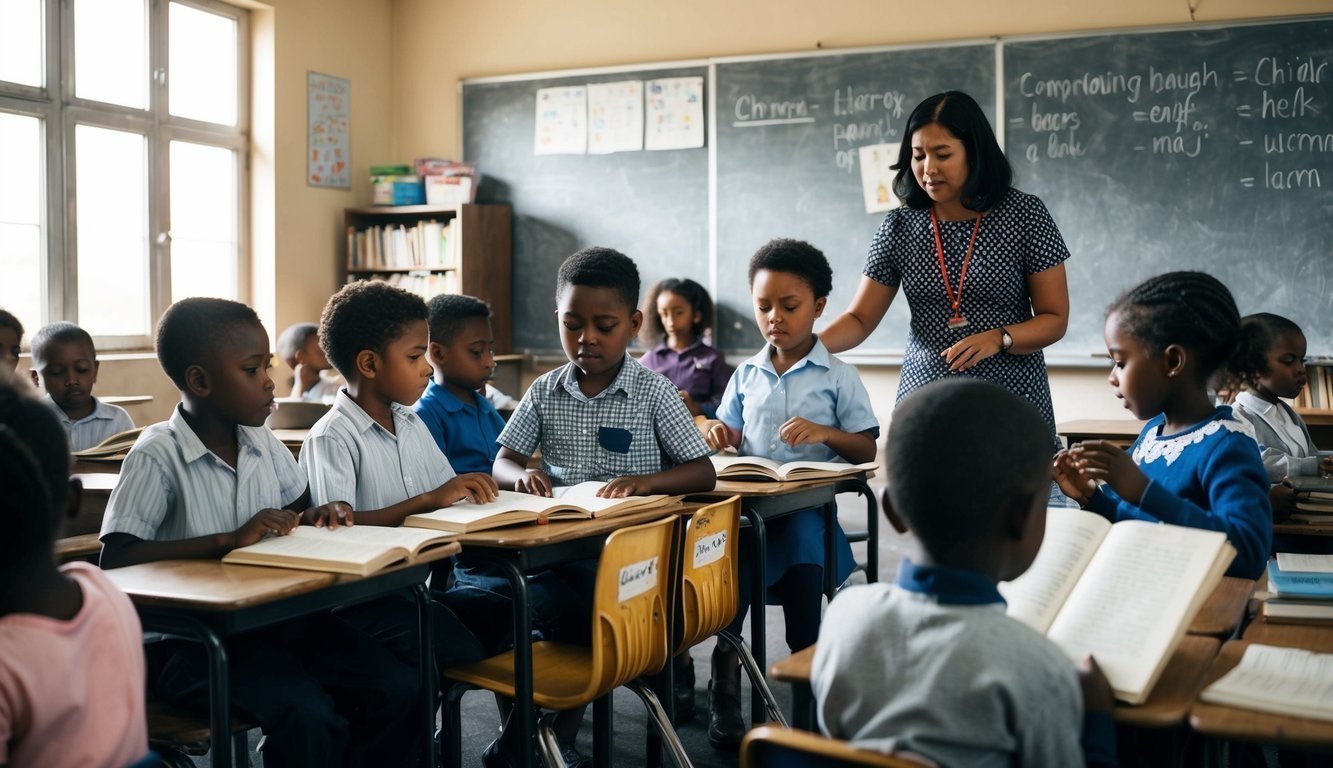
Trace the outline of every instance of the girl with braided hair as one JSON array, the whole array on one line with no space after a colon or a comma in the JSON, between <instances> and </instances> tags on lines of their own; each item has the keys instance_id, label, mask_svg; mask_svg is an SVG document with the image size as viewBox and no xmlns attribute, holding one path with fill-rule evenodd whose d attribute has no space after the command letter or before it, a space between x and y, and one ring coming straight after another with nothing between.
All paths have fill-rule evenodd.
<instances>
[{"instance_id":1,"label":"girl with braided hair","mask_svg":"<svg viewBox=\"0 0 1333 768\"><path fill-rule=\"evenodd\" d=\"M1255 579L1262 573L1271 546L1272 528L1267 476L1250 423L1234 415L1229 406L1215 406L1208 392L1208 381L1234 353L1240 329L1240 316L1229 290L1212 276L1199 272L1174 272L1154 277L1121 295L1109 308L1104 333L1113 366L1108 380L1127 409L1147 423L1128 452L1107 441L1086 441L1056 455L1053 471L1062 490L1082 507L1114 521L1134 519L1222 531L1238 552L1226 575Z\"/></svg>"}]
</instances>

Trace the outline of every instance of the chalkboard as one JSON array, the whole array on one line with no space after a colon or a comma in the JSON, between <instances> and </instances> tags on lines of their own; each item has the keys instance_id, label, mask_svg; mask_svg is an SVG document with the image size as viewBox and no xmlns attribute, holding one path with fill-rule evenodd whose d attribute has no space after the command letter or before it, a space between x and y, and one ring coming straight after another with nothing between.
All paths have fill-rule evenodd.
<instances>
[{"instance_id":1,"label":"chalkboard","mask_svg":"<svg viewBox=\"0 0 1333 768\"><path fill-rule=\"evenodd\" d=\"M560 263L579 248L596 245L616 248L637 261L644 288L669 275L705 277L708 273L708 149L639 151L600 155L534 155L536 93L541 88L589 83L680 77L707 77L704 65L495 82L478 81L463 84L463 157L476 162L483 177L477 201L513 205L513 295L515 348L544 351L560 349L554 312L555 275Z\"/></svg>"},{"instance_id":2,"label":"chalkboard","mask_svg":"<svg viewBox=\"0 0 1333 768\"><path fill-rule=\"evenodd\" d=\"M963 90L977 98L994 122L995 45L986 44L727 62L716 64L715 109L717 282L714 297L719 307L718 344L731 351L759 348L763 341L754 323L747 276L749 258L758 247L773 237L793 237L810 242L827 254L834 271L834 286L823 321L828 322L848 305L856 289L871 239L884 213L865 213L858 150L863 145L900 142L909 112L925 97L949 89ZM901 352L906 342L907 320L906 301L897 301L873 335L856 352L862 354Z\"/></svg>"},{"instance_id":3,"label":"chalkboard","mask_svg":"<svg viewBox=\"0 0 1333 768\"><path fill-rule=\"evenodd\" d=\"M1068 334L1050 353L1076 355L1103 350L1103 308L1121 291L1151 275L1175 269L1201 269L1218 277L1233 291L1242 312L1273 311L1290 317L1303 327L1311 353L1333 354L1333 86L1333 20L1002 43L1005 85L1006 154L1015 167L1017 187L1042 197L1058 224L1074 257L1067 263L1072 305Z\"/></svg>"}]
</instances>

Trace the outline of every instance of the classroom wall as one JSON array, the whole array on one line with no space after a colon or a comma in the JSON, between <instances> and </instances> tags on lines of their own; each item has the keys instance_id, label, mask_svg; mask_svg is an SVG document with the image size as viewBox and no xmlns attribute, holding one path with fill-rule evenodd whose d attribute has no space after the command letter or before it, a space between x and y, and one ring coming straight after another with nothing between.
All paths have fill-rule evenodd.
<instances>
[{"instance_id":1,"label":"classroom wall","mask_svg":"<svg viewBox=\"0 0 1333 768\"><path fill-rule=\"evenodd\" d=\"M460 151L458 82L473 77L721 56L913 43L1191 23L1190 0L1122 0L1113 4L1062 0L959 0L935 7L895 0L843 0L834 6L796 0L678 0L672 3L610 2L603 0L508 0L500 13L495 4L477 0L396 0L393 5L395 115L392 144L394 157L429 155L452 157ZM1106 366L1083 369L1060 368L1051 373L1056 419L1127 417L1106 384ZM1333 0L1192 0L1197 23L1333 13ZM860 367L882 422L886 424L899 377L896 366ZM527 376L548 367L545 361Z\"/></svg>"}]
</instances>

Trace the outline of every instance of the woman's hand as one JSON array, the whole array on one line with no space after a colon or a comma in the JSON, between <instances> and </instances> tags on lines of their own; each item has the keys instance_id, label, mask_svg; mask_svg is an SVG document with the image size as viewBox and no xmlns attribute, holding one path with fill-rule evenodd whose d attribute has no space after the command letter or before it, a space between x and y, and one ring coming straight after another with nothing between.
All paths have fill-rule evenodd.
<instances>
[{"instance_id":1,"label":"woman's hand","mask_svg":"<svg viewBox=\"0 0 1333 768\"><path fill-rule=\"evenodd\" d=\"M1112 487L1121 498L1136 506L1140 504L1149 480L1129 454L1114 443L1102 440L1083 441L1070 450L1077 465L1085 477L1105 482Z\"/></svg>"},{"instance_id":2,"label":"woman's hand","mask_svg":"<svg viewBox=\"0 0 1333 768\"><path fill-rule=\"evenodd\" d=\"M1002 331L998 328L967 336L953 345L945 349L941 354L949 364L951 371L962 371L970 369L983 360L1000 352L1002 345Z\"/></svg>"}]
</instances>

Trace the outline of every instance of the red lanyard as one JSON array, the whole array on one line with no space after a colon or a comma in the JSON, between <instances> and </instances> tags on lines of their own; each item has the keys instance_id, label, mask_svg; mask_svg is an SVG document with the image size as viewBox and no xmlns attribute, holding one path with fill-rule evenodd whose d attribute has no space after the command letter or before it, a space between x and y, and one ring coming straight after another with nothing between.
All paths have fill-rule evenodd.
<instances>
[{"instance_id":1,"label":"red lanyard","mask_svg":"<svg viewBox=\"0 0 1333 768\"><path fill-rule=\"evenodd\" d=\"M940 234L938 218L932 206L930 213L933 231L942 278L947 297L953 311L953 316L946 322L949 328L959 328L967 326L970 322L960 313L960 307L963 287L981 221L984 217L985 211L978 215L974 227L961 268L958 289L956 294L951 288Z\"/></svg>"}]
</instances>

